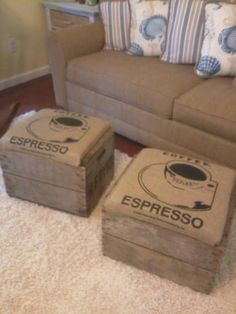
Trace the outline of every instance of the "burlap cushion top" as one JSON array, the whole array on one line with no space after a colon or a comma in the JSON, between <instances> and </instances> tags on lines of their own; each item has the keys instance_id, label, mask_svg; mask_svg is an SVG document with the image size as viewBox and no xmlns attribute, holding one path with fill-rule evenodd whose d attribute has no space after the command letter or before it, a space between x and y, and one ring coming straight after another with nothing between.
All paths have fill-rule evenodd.
<instances>
[{"instance_id":1,"label":"burlap cushion top","mask_svg":"<svg viewBox=\"0 0 236 314\"><path fill-rule=\"evenodd\" d=\"M134 160L123 175L107 198L104 205L105 210L121 215L127 215L139 220L147 222L161 227L179 232L204 242L213 246L221 241L230 206L231 196L236 176L233 170L217 165L180 155L154 149L144 149Z\"/></svg>"},{"instance_id":2,"label":"burlap cushion top","mask_svg":"<svg viewBox=\"0 0 236 314\"><path fill-rule=\"evenodd\" d=\"M110 127L107 121L87 116L77 113L73 113L61 110L44 109L27 117L21 118L15 121L1 140L0 145L1 150L8 150L32 153L46 157L74 166L79 166L80 162L85 154L90 150Z\"/></svg>"}]
</instances>

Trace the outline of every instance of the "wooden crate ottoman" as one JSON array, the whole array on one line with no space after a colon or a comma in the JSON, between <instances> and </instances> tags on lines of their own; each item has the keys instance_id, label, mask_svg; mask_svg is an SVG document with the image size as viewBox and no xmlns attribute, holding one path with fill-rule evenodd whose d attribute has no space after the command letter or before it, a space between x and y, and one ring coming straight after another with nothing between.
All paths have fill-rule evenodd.
<instances>
[{"instance_id":1,"label":"wooden crate ottoman","mask_svg":"<svg viewBox=\"0 0 236 314\"><path fill-rule=\"evenodd\" d=\"M112 178L114 173L113 134L111 127L106 121L76 113L72 113L62 110L44 109L25 118L21 118L13 124L1 140L1 164L7 192L10 196L16 197L82 216L88 216L91 211L98 201L102 193Z\"/></svg>"},{"instance_id":2,"label":"wooden crate ottoman","mask_svg":"<svg viewBox=\"0 0 236 314\"><path fill-rule=\"evenodd\" d=\"M233 170L196 159L155 149L144 149L130 164L106 198L103 208L103 253L107 256L174 281L179 284L187 286L195 290L209 294L212 289L217 270L226 245L234 209L235 200L232 196L235 182L235 174Z\"/></svg>"}]
</instances>

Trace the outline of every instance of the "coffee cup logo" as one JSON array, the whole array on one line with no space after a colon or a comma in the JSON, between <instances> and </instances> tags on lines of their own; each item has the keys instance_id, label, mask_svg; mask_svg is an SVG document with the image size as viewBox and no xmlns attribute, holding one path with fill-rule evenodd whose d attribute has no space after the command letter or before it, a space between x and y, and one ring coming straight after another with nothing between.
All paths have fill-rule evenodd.
<instances>
[{"instance_id":1,"label":"coffee cup logo","mask_svg":"<svg viewBox=\"0 0 236 314\"><path fill-rule=\"evenodd\" d=\"M154 198L167 204L180 208L194 210L209 210L212 206L218 183L213 181L210 171L201 165L185 161L173 160L163 164L154 164L144 167L139 173L139 182L144 191Z\"/></svg>"},{"instance_id":2,"label":"coffee cup logo","mask_svg":"<svg viewBox=\"0 0 236 314\"><path fill-rule=\"evenodd\" d=\"M27 131L34 137L38 139L58 143L69 143L78 142L87 132L89 128L88 123L85 117L77 117L65 116L62 115L58 116L50 117L45 117L37 119L31 122L27 127Z\"/></svg>"},{"instance_id":3,"label":"coffee cup logo","mask_svg":"<svg viewBox=\"0 0 236 314\"><path fill-rule=\"evenodd\" d=\"M166 164L165 169L165 176L167 181L173 186L179 189L183 189L187 190L203 188L204 187L210 190L214 190L215 186L214 182L211 182L210 179L211 175L204 168L199 165L196 166L195 164L185 162L173 161Z\"/></svg>"},{"instance_id":4,"label":"coffee cup logo","mask_svg":"<svg viewBox=\"0 0 236 314\"><path fill-rule=\"evenodd\" d=\"M78 127L82 127L83 125L83 121L82 123L81 119L76 119L72 117L56 117L52 118L49 124L51 128L51 129L55 130L67 130L72 129Z\"/></svg>"}]
</instances>

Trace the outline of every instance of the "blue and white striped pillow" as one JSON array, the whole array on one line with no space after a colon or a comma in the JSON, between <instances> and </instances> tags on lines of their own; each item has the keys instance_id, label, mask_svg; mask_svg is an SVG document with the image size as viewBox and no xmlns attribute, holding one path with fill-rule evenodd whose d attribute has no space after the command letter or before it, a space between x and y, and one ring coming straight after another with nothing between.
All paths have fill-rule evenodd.
<instances>
[{"instance_id":1,"label":"blue and white striped pillow","mask_svg":"<svg viewBox=\"0 0 236 314\"><path fill-rule=\"evenodd\" d=\"M172 0L170 10L166 44L165 51L162 57L162 60L172 63L194 64L198 61L200 54L203 37L204 23L204 8L205 0Z\"/></svg>"},{"instance_id":2,"label":"blue and white striped pillow","mask_svg":"<svg viewBox=\"0 0 236 314\"><path fill-rule=\"evenodd\" d=\"M130 13L129 4L128 0L119 0L113 1L105 0L100 2L100 9L102 20L104 25L105 33L105 45L104 49L121 50L125 50L129 47L130 41Z\"/></svg>"}]
</instances>

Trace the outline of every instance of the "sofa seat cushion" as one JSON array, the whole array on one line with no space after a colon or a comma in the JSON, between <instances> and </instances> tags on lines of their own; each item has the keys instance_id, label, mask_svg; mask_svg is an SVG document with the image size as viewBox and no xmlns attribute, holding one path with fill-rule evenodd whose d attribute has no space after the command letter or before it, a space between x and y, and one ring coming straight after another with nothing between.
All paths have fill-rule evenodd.
<instances>
[{"instance_id":1,"label":"sofa seat cushion","mask_svg":"<svg viewBox=\"0 0 236 314\"><path fill-rule=\"evenodd\" d=\"M131 56L124 52L112 51L103 51L74 59L68 63L67 70L67 80L90 90L140 108L148 112L153 113L168 119L172 118L174 98L184 93L204 80L195 75L193 70L193 66L187 65L176 65L164 63L158 57L145 57Z\"/></svg>"},{"instance_id":2,"label":"sofa seat cushion","mask_svg":"<svg viewBox=\"0 0 236 314\"><path fill-rule=\"evenodd\" d=\"M236 142L236 90L232 83L232 78L225 77L223 78L215 78L207 80L203 82L175 100L174 107L173 119L213 134Z\"/></svg>"}]
</instances>

